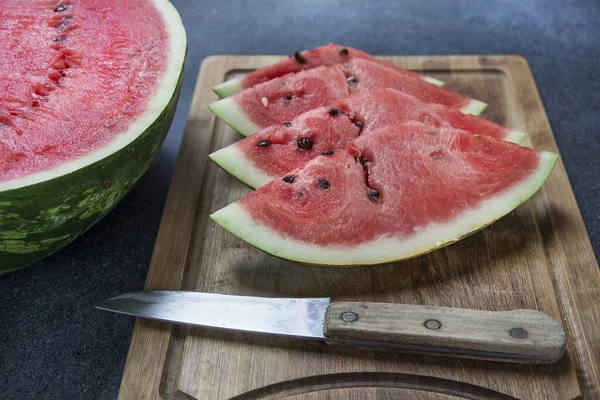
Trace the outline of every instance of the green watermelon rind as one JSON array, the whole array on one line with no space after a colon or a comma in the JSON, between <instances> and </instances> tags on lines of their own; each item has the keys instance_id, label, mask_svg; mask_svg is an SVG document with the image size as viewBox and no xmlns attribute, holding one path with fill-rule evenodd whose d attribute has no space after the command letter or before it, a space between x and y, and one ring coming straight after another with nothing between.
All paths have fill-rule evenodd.
<instances>
[{"instance_id":1,"label":"green watermelon rind","mask_svg":"<svg viewBox=\"0 0 600 400\"><path fill-rule=\"evenodd\" d=\"M210 159L226 171L247 185L252 188L257 188L276 178L276 177L271 176L259 169L240 151L238 147L234 144L220 149L208 155Z\"/></svg>"},{"instance_id":2,"label":"green watermelon rind","mask_svg":"<svg viewBox=\"0 0 600 400\"><path fill-rule=\"evenodd\" d=\"M221 120L238 132L244 136L248 136L262 129L252 121L245 111L242 110L236 102L234 97L226 97L208 105L208 109ZM465 114L471 114L477 116L486 108L487 103L474 99L470 99L470 101L458 110Z\"/></svg>"},{"instance_id":3,"label":"green watermelon rind","mask_svg":"<svg viewBox=\"0 0 600 400\"><path fill-rule=\"evenodd\" d=\"M461 213L454 221L443 224L432 224L421 229L418 233L407 239L403 240L391 237L382 237L374 241L354 246L333 246L325 247L299 241L281 234L253 220L249 212L237 203L233 203L211 214L210 218L222 227L241 239L263 251L278 257L306 264L313 264L329 266L347 266L381 264L416 257L453 243L487 226L510 212L535 194L546 180L557 162L558 155L548 152L541 152L539 167L527 179L498 195L484 201L476 208Z\"/></svg>"},{"instance_id":4,"label":"green watermelon rind","mask_svg":"<svg viewBox=\"0 0 600 400\"><path fill-rule=\"evenodd\" d=\"M23 268L59 250L74 240L99 221L122 200L136 182L150 166L165 138L173 119L182 83L186 49L186 40L183 25L174 7L166 1L155 1L155 5L163 14L173 35L171 53L172 61L167 67L164 80L149 110L147 125L136 133L132 127L125 135L134 135L131 141L115 151L100 149L95 156L100 159L89 162L75 160L70 169L63 168L0 184L0 274Z\"/></svg>"},{"instance_id":5,"label":"green watermelon rind","mask_svg":"<svg viewBox=\"0 0 600 400\"><path fill-rule=\"evenodd\" d=\"M100 220L123 199L135 183L149 168L166 136L174 115L183 78L183 69L176 88L168 105L152 125L129 145L101 160L68 174L50 180L0 193L0 274L25 267L55 252L74 240Z\"/></svg>"},{"instance_id":6,"label":"green watermelon rind","mask_svg":"<svg viewBox=\"0 0 600 400\"><path fill-rule=\"evenodd\" d=\"M238 93L243 90L242 80L238 78L234 78L217 85L211 89L221 98L225 98Z\"/></svg>"},{"instance_id":7,"label":"green watermelon rind","mask_svg":"<svg viewBox=\"0 0 600 400\"><path fill-rule=\"evenodd\" d=\"M521 144L526 137L526 133L517 130L511 129L503 140L506 141L518 144Z\"/></svg>"},{"instance_id":8,"label":"green watermelon rind","mask_svg":"<svg viewBox=\"0 0 600 400\"><path fill-rule=\"evenodd\" d=\"M439 87L443 87L445 84L445 82L429 76L423 76L423 80L424 80L427 82Z\"/></svg>"},{"instance_id":9,"label":"green watermelon rind","mask_svg":"<svg viewBox=\"0 0 600 400\"><path fill-rule=\"evenodd\" d=\"M225 98L233 95L238 93L244 89L241 79L237 78L233 78L217 85L211 89L221 98ZM445 86L445 82L429 76L423 76L423 80L436 86L441 87Z\"/></svg>"},{"instance_id":10,"label":"green watermelon rind","mask_svg":"<svg viewBox=\"0 0 600 400\"><path fill-rule=\"evenodd\" d=\"M487 103L481 101L476 99L470 99L470 101L464 106L459 109L463 114L470 114L475 116L479 116L484 110L487 106Z\"/></svg>"},{"instance_id":11,"label":"green watermelon rind","mask_svg":"<svg viewBox=\"0 0 600 400\"><path fill-rule=\"evenodd\" d=\"M245 112L240 108L232 97L227 97L208 105L208 109L215 115L225 123L244 136L248 136L260 130L261 128L252 122Z\"/></svg>"}]
</instances>

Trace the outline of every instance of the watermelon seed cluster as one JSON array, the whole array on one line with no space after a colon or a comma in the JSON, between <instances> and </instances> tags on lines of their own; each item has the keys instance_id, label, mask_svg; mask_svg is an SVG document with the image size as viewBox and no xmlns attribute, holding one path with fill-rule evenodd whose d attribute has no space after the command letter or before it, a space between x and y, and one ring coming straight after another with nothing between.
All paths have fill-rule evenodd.
<instances>
[{"instance_id":1,"label":"watermelon seed cluster","mask_svg":"<svg viewBox=\"0 0 600 400\"><path fill-rule=\"evenodd\" d=\"M68 4L59 4L54 10L54 12L60 12L64 11L68 9Z\"/></svg>"},{"instance_id":2,"label":"watermelon seed cluster","mask_svg":"<svg viewBox=\"0 0 600 400\"><path fill-rule=\"evenodd\" d=\"M283 179L284 182L289 183L293 183L295 179L295 175L291 174L286 176Z\"/></svg>"},{"instance_id":3,"label":"watermelon seed cluster","mask_svg":"<svg viewBox=\"0 0 600 400\"><path fill-rule=\"evenodd\" d=\"M305 64L306 62L306 60L302 57L298 51L297 50L294 54L294 57L296 61L300 64Z\"/></svg>"},{"instance_id":4,"label":"watermelon seed cluster","mask_svg":"<svg viewBox=\"0 0 600 400\"><path fill-rule=\"evenodd\" d=\"M307 137L303 137L303 138L297 140L297 145L300 150L308 150L312 149L313 145L313 143L311 139Z\"/></svg>"},{"instance_id":5,"label":"watermelon seed cluster","mask_svg":"<svg viewBox=\"0 0 600 400\"><path fill-rule=\"evenodd\" d=\"M321 178L318 180L318 184L320 188L325 190L330 188L330 183L325 179Z\"/></svg>"},{"instance_id":6,"label":"watermelon seed cluster","mask_svg":"<svg viewBox=\"0 0 600 400\"><path fill-rule=\"evenodd\" d=\"M363 169L365 180L365 185L370 189L367 193L367 199L374 201L379 201L381 196L380 192L378 190L371 187L369 181L369 176L368 165L369 161L367 158L360 156L355 156L354 158L357 163L360 163Z\"/></svg>"},{"instance_id":7,"label":"watermelon seed cluster","mask_svg":"<svg viewBox=\"0 0 600 400\"><path fill-rule=\"evenodd\" d=\"M379 200L380 198L380 194L378 190L372 189L367 194L367 196L370 200L375 201Z\"/></svg>"}]
</instances>

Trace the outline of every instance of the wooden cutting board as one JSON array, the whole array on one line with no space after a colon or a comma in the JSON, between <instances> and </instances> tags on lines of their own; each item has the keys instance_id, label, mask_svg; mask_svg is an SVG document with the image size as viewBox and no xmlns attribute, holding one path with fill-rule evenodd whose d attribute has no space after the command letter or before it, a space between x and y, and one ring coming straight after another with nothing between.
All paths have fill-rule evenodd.
<instances>
[{"instance_id":1,"label":"wooden cutting board","mask_svg":"<svg viewBox=\"0 0 600 400\"><path fill-rule=\"evenodd\" d=\"M242 242L213 223L207 215L250 192L248 188L209 161L206 154L236 141L242 137L210 114L205 106L218 99L210 88L226 79L279 60L275 56L214 56L206 59L201 68L184 136L146 284L146 289L180 289L232 294L289 297L330 297L339 301L358 300L498 310L529 308L543 311L562 323L568 335L568 349L562 360L552 365L519 365L384 352L330 348L321 342L189 327L145 320L137 320L120 392L120 399L176 398L195 399L261 398L322 399L412 398L422 399L473 398L571 399L580 396L591 399L600 397L600 273L562 161L557 166L539 193L516 210L489 227L453 245L412 260L369 267L335 268L304 266L272 257ZM524 145L559 152L526 59L514 56L423 56L419 57L381 57L386 61L447 81L447 87L490 104L482 116L530 135Z\"/></svg>"}]
</instances>

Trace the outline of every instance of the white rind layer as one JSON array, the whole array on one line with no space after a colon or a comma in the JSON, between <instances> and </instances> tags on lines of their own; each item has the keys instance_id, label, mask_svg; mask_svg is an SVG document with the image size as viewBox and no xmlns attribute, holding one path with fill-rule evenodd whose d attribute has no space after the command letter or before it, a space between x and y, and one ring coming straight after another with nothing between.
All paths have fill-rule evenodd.
<instances>
[{"instance_id":1,"label":"white rind layer","mask_svg":"<svg viewBox=\"0 0 600 400\"><path fill-rule=\"evenodd\" d=\"M439 87L443 87L445 84L446 83L442 81L428 76L423 76L423 80L424 80L429 83L433 84Z\"/></svg>"},{"instance_id":2,"label":"white rind layer","mask_svg":"<svg viewBox=\"0 0 600 400\"><path fill-rule=\"evenodd\" d=\"M502 140L506 141L511 142L518 144L522 143L526 136L526 133L516 130L509 130L507 136Z\"/></svg>"},{"instance_id":3,"label":"white rind layer","mask_svg":"<svg viewBox=\"0 0 600 400\"><path fill-rule=\"evenodd\" d=\"M474 99L470 99L469 103L461 108L459 109L462 113L467 114L471 114L477 116L479 116L487 106L487 103L485 103L479 100Z\"/></svg>"},{"instance_id":4,"label":"white rind layer","mask_svg":"<svg viewBox=\"0 0 600 400\"><path fill-rule=\"evenodd\" d=\"M208 105L209 110L228 125L244 136L248 136L260 130L261 128L255 124L247 117L245 112L241 109L239 107L231 97L227 97Z\"/></svg>"},{"instance_id":5,"label":"white rind layer","mask_svg":"<svg viewBox=\"0 0 600 400\"><path fill-rule=\"evenodd\" d=\"M243 90L241 79L235 78L217 85L213 87L213 91L221 98L225 98L235 94Z\"/></svg>"},{"instance_id":6,"label":"white rind layer","mask_svg":"<svg viewBox=\"0 0 600 400\"><path fill-rule=\"evenodd\" d=\"M244 155L235 144L221 149L208 155L212 160L225 170L250 187L255 188L260 187L276 178L267 174L258 168L249 160Z\"/></svg>"},{"instance_id":7,"label":"white rind layer","mask_svg":"<svg viewBox=\"0 0 600 400\"><path fill-rule=\"evenodd\" d=\"M542 152L539 166L529 178L500 194L481 203L476 208L463 212L452 221L442 224L432 224L422 228L409 237L402 238L382 237L374 241L353 246L319 246L285 237L271 229L254 221L248 212L235 202L210 215L214 221L240 238L266 252L279 257L305 263L325 265L363 265L376 264L414 257L455 242L467 235L482 228L510 212L538 191L552 170L558 157L555 153Z\"/></svg>"},{"instance_id":8,"label":"white rind layer","mask_svg":"<svg viewBox=\"0 0 600 400\"><path fill-rule=\"evenodd\" d=\"M186 34L180 16L172 4L166 0L151 0L163 18L169 35L169 47L165 71L162 79L159 83L154 97L150 99L148 107L144 113L130 125L126 131L116 136L114 140L107 145L84 156L68 162L50 170L40 172L0 183L0 192L19 188L50 180L85 167L106 157L127 146L150 127L168 105L176 88L183 66L187 44Z\"/></svg>"}]
</instances>

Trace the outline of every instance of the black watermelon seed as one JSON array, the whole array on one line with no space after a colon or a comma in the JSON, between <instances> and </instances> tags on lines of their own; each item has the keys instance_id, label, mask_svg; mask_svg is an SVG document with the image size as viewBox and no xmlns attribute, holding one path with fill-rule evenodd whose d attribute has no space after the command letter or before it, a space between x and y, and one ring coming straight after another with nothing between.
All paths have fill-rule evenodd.
<instances>
[{"instance_id":1,"label":"black watermelon seed","mask_svg":"<svg viewBox=\"0 0 600 400\"><path fill-rule=\"evenodd\" d=\"M293 183L295 179L295 175L291 174L286 176L283 179L283 181L289 183Z\"/></svg>"},{"instance_id":2,"label":"black watermelon seed","mask_svg":"<svg viewBox=\"0 0 600 400\"><path fill-rule=\"evenodd\" d=\"M303 150L308 150L312 149L313 145L313 143L311 139L307 137L303 137L303 138L297 140L298 149L299 148Z\"/></svg>"},{"instance_id":3,"label":"black watermelon seed","mask_svg":"<svg viewBox=\"0 0 600 400\"><path fill-rule=\"evenodd\" d=\"M286 127L291 127L292 125L292 123L290 122L285 122L282 124Z\"/></svg>"},{"instance_id":4,"label":"black watermelon seed","mask_svg":"<svg viewBox=\"0 0 600 400\"><path fill-rule=\"evenodd\" d=\"M365 166L368 162L368 159L366 158L360 157L359 161L362 166L365 167Z\"/></svg>"},{"instance_id":5,"label":"black watermelon seed","mask_svg":"<svg viewBox=\"0 0 600 400\"><path fill-rule=\"evenodd\" d=\"M264 140L257 143L257 146L262 147L266 147L271 146L272 142L269 140Z\"/></svg>"},{"instance_id":6,"label":"black watermelon seed","mask_svg":"<svg viewBox=\"0 0 600 400\"><path fill-rule=\"evenodd\" d=\"M380 193L378 190L372 189L374 190L370 190L367 194L367 197L371 200L379 200L380 198Z\"/></svg>"},{"instance_id":7,"label":"black watermelon seed","mask_svg":"<svg viewBox=\"0 0 600 400\"><path fill-rule=\"evenodd\" d=\"M323 179L319 179L318 182L319 187L323 189L328 189L330 186L329 182L327 180Z\"/></svg>"},{"instance_id":8,"label":"black watermelon seed","mask_svg":"<svg viewBox=\"0 0 600 400\"><path fill-rule=\"evenodd\" d=\"M347 82L351 85L356 84L358 81L356 77L354 76L350 76L347 78Z\"/></svg>"},{"instance_id":9,"label":"black watermelon seed","mask_svg":"<svg viewBox=\"0 0 600 400\"><path fill-rule=\"evenodd\" d=\"M334 154L334 151L332 150L324 150L326 151L321 151L321 154L324 155L330 155Z\"/></svg>"},{"instance_id":10,"label":"black watermelon seed","mask_svg":"<svg viewBox=\"0 0 600 400\"><path fill-rule=\"evenodd\" d=\"M64 11L68 9L68 5L66 4L59 4L54 10L54 12L59 12Z\"/></svg>"},{"instance_id":11,"label":"black watermelon seed","mask_svg":"<svg viewBox=\"0 0 600 400\"><path fill-rule=\"evenodd\" d=\"M292 100L292 96L291 95L287 95L286 98L286 100L289 100L287 101Z\"/></svg>"},{"instance_id":12,"label":"black watermelon seed","mask_svg":"<svg viewBox=\"0 0 600 400\"><path fill-rule=\"evenodd\" d=\"M346 56L350 53L349 52L347 48L342 48L344 49L341 49L339 53L342 55Z\"/></svg>"},{"instance_id":13,"label":"black watermelon seed","mask_svg":"<svg viewBox=\"0 0 600 400\"><path fill-rule=\"evenodd\" d=\"M343 112L339 109L335 108L332 108L329 110L329 114L333 116L336 116L342 113Z\"/></svg>"},{"instance_id":14,"label":"black watermelon seed","mask_svg":"<svg viewBox=\"0 0 600 400\"><path fill-rule=\"evenodd\" d=\"M52 40L55 42L62 42L66 40L66 37L57 37Z\"/></svg>"},{"instance_id":15,"label":"black watermelon seed","mask_svg":"<svg viewBox=\"0 0 600 400\"><path fill-rule=\"evenodd\" d=\"M299 52L295 52L294 55L294 56L296 60L299 64L303 64L306 63L306 60L301 56Z\"/></svg>"},{"instance_id":16,"label":"black watermelon seed","mask_svg":"<svg viewBox=\"0 0 600 400\"><path fill-rule=\"evenodd\" d=\"M357 121L356 123L355 121L355 126L359 128L359 133L363 128L363 123L359 121Z\"/></svg>"},{"instance_id":17,"label":"black watermelon seed","mask_svg":"<svg viewBox=\"0 0 600 400\"><path fill-rule=\"evenodd\" d=\"M58 29L63 29L67 27L67 24L65 23L60 23L56 25L55 28Z\"/></svg>"}]
</instances>

